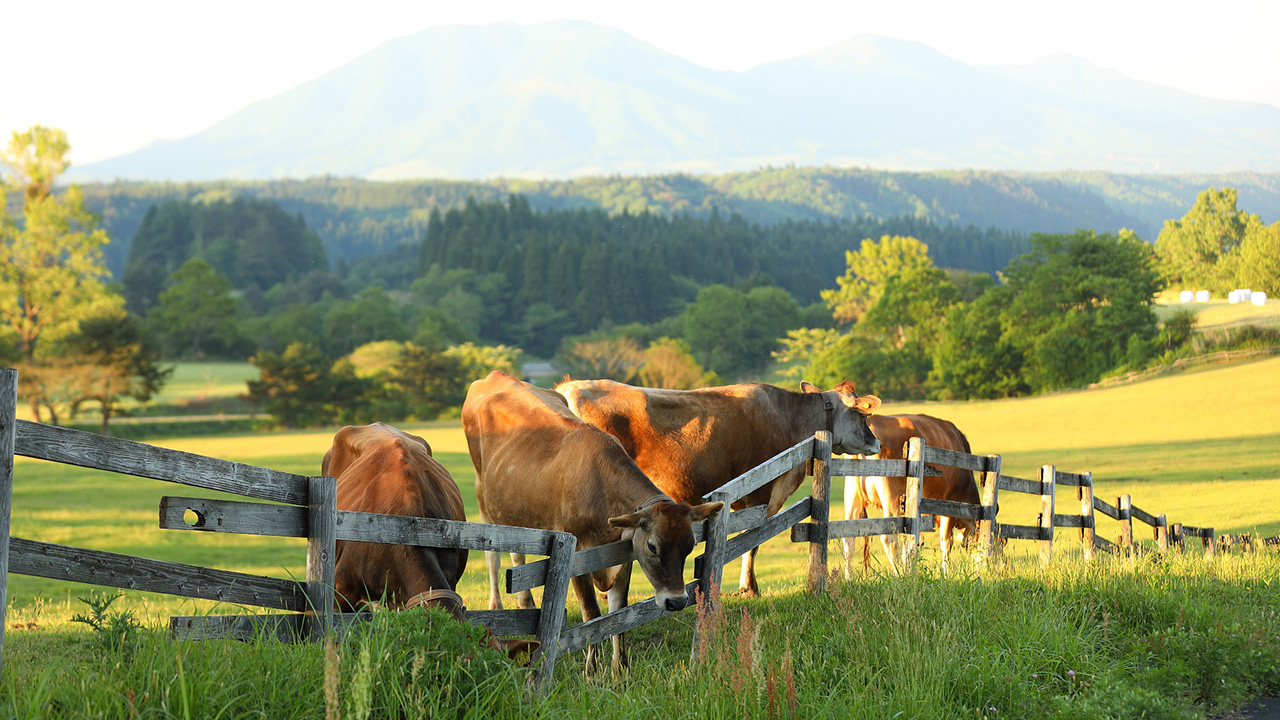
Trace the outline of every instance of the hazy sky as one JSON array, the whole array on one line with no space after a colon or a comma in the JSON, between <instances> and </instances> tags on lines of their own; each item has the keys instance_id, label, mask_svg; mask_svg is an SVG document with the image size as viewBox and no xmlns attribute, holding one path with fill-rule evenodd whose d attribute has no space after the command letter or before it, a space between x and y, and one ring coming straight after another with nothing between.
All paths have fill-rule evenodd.
<instances>
[{"instance_id":1,"label":"hazy sky","mask_svg":"<svg viewBox=\"0 0 1280 720\"><path fill-rule=\"evenodd\" d=\"M652 45L716 70L743 70L760 63L803 55L864 32L925 43L956 59L975 64L1025 64L1048 54L1067 53L1136 78L1220 99L1262 101L1280 107L1280 47L1274 37L1280 22L1280 0L1152 0L1077 0L1051 3L1022 0L844 0L790 0L765 4L698 0L626 2L595 0L362 1L223 0L219 3L63 0L53 4L4 0L3 89L0 93L0 132L6 145L10 132L38 123L66 129L73 147L73 162L82 164L132 151L155 139L176 139L197 132L254 101L274 95L328 72L391 39L443 24L534 23L560 18L581 19L623 30Z\"/></svg>"}]
</instances>

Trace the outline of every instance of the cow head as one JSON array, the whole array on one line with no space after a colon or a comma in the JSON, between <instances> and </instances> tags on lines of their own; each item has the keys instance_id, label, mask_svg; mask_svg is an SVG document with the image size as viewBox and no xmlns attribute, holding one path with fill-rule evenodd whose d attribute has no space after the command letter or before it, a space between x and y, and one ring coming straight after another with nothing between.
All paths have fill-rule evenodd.
<instances>
[{"instance_id":1,"label":"cow head","mask_svg":"<svg viewBox=\"0 0 1280 720\"><path fill-rule=\"evenodd\" d=\"M826 428L832 432L833 453L873 455L880 451L880 443L869 426L867 417L879 407L881 401L875 396L858 396L851 382L845 380L830 391L823 391L807 382L801 382L801 390L805 393L820 394L824 399L826 418Z\"/></svg>"},{"instance_id":2,"label":"cow head","mask_svg":"<svg viewBox=\"0 0 1280 720\"><path fill-rule=\"evenodd\" d=\"M670 611L682 610L687 604L683 572L685 561L695 544L692 528L693 523L707 520L724 508L724 502L705 503L695 506L663 500L644 506L630 514L609 519L610 526L624 529L624 539L629 534L635 556L642 570L655 589L655 603L660 607Z\"/></svg>"}]
</instances>

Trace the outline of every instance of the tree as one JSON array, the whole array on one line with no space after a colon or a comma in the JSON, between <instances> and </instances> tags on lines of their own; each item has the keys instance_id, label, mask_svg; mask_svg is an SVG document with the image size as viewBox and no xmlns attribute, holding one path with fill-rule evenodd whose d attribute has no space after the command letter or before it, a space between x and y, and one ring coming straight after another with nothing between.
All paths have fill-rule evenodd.
<instances>
[{"instance_id":1,"label":"tree","mask_svg":"<svg viewBox=\"0 0 1280 720\"><path fill-rule=\"evenodd\" d=\"M633 380L644 359L644 355L638 342L631 337L618 337L581 340L573 343L556 359L571 377L583 379L609 379L621 382L629 382Z\"/></svg>"},{"instance_id":2,"label":"tree","mask_svg":"<svg viewBox=\"0 0 1280 720\"><path fill-rule=\"evenodd\" d=\"M350 362L332 364L317 346L305 342L294 342L281 354L263 350L249 359L260 371L260 379L247 381L250 398L269 412L285 427L292 428L329 424L342 417L349 418L357 414L354 409L361 407L369 393L370 383L357 377Z\"/></svg>"},{"instance_id":3,"label":"tree","mask_svg":"<svg viewBox=\"0 0 1280 720\"><path fill-rule=\"evenodd\" d=\"M406 343L395 371L395 382L408 403L408 415L416 419L427 420L438 418L444 410L461 405L465 397L469 379L462 363L458 358L449 356L441 351Z\"/></svg>"},{"instance_id":4,"label":"tree","mask_svg":"<svg viewBox=\"0 0 1280 720\"><path fill-rule=\"evenodd\" d=\"M662 337L652 343L643 353L643 362L639 369L637 376L639 383L646 387L676 389L692 389L722 384L722 380L713 372L707 371L695 360L687 344L683 340L666 337Z\"/></svg>"},{"instance_id":5,"label":"tree","mask_svg":"<svg viewBox=\"0 0 1280 720\"><path fill-rule=\"evenodd\" d=\"M1210 289L1222 293L1229 292L1236 283L1237 252L1247 236L1260 230L1262 225L1259 217L1237 209L1237 191L1233 188L1210 188L1198 195L1195 204L1182 219L1166 221L1156 242L1161 272L1169 283Z\"/></svg>"},{"instance_id":6,"label":"tree","mask_svg":"<svg viewBox=\"0 0 1280 720\"><path fill-rule=\"evenodd\" d=\"M73 185L60 194L52 192L55 180L68 166L69 142L64 131L35 125L25 132L14 132L8 146L0 155L5 171L4 195L17 191L22 197L21 218L13 218L6 212L0 216L0 323L10 328L16 337L25 375L34 376L41 365L57 355L56 345L76 332L81 319L120 310L124 301L108 290L101 248L109 241L105 232L95 227L96 219L86 210L80 188ZM40 392L24 381L25 394L31 403L35 420L40 420Z\"/></svg>"},{"instance_id":7,"label":"tree","mask_svg":"<svg viewBox=\"0 0 1280 720\"><path fill-rule=\"evenodd\" d=\"M846 271L837 280L837 290L823 290L822 295L837 322L847 324L855 322L876 303L883 291L885 282L890 278L913 269L931 268L935 266L928 254L928 246L913 237L884 235L878 243L868 238L862 241L859 251L846 251Z\"/></svg>"},{"instance_id":8,"label":"tree","mask_svg":"<svg viewBox=\"0 0 1280 720\"><path fill-rule=\"evenodd\" d=\"M1240 248L1237 278L1239 286L1268 293L1272 297L1280 295L1280 221L1265 227L1258 228L1247 235Z\"/></svg>"},{"instance_id":9,"label":"tree","mask_svg":"<svg viewBox=\"0 0 1280 720\"><path fill-rule=\"evenodd\" d=\"M784 290L774 287L756 287L745 293L720 285L713 285L700 291L696 300L685 308L683 315L683 336L699 362L721 376L732 377L763 369L783 336L800 324L801 310L797 302Z\"/></svg>"},{"instance_id":10,"label":"tree","mask_svg":"<svg viewBox=\"0 0 1280 720\"><path fill-rule=\"evenodd\" d=\"M145 328L141 320L134 315L122 314L90 318L81 322L78 333L70 339L69 344L79 361L83 363L81 399L98 402L101 414L101 434L110 435L109 423L121 400L128 396L144 404L161 390L174 368L162 366L159 348Z\"/></svg>"},{"instance_id":11,"label":"tree","mask_svg":"<svg viewBox=\"0 0 1280 720\"><path fill-rule=\"evenodd\" d=\"M201 257L194 257L185 262L169 276L166 289L159 295L159 304L149 318L152 325L165 340L165 344L174 355L199 358L207 354L221 355L234 346L239 335L237 320L238 309L230 280L216 272L210 263Z\"/></svg>"},{"instance_id":12,"label":"tree","mask_svg":"<svg viewBox=\"0 0 1280 720\"><path fill-rule=\"evenodd\" d=\"M445 357L456 359L462 368L465 377L470 381L486 377L490 372L499 371L514 377L519 377L521 373L521 361L522 351L518 348L505 345L489 346L477 345L469 341L448 348L443 351Z\"/></svg>"},{"instance_id":13,"label":"tree","mask_svg":"<svg viewBox=\"0 0 1280 720\"><path fill-rule=\"evenodd\" d=\"M370 287L362 291L351 301L337 304L325 314L322 331L326 349L331 357L339 357L366 343L382 340L405 341L408 337L408 331L399 317L394 301L380 287Z\"/></svg>"}]
</instances>

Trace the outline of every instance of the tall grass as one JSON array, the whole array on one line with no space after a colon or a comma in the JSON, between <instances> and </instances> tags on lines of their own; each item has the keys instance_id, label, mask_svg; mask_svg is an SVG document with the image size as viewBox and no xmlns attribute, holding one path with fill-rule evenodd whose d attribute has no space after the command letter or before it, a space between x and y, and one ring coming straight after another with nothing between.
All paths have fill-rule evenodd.
<instances>
[{"instance_id":1,"label":"tall grass","mask_svg":"<svg viewBox=\"0 0 1280 720\"><path fill-rule=\"evenodd\" d=\"M694 612L681 613L629 634L632 664L627 674L583 674L582 652L561 659L553 688L541 698L524 691L525 674L485 647L479 632L432 612L383 613L339 645L174 641L158 630L143 631L133 651L89 652L69 635L11 632L0 699L0 717L219 717L366 718L375 717L528 718L557 717L840 718L1199 718L1232 710L1256 695L1280 691L1280 555L1269 552L1207 559L1197 554L1103 559L1088 565L1065 557L1048 568L1015 559L981 573L959 559L944 580L926 568L906 579L880 575L847 581L832 576L827 594L815 598L794 586L751 600L729 596L706 641L691 655Z\"/></svg>"}]
</instances>

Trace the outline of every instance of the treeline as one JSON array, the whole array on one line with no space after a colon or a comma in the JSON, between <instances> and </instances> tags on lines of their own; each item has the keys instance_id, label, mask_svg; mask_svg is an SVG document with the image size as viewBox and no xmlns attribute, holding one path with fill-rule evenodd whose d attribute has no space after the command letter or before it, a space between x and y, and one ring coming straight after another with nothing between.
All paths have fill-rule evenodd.
<instances>
[{"instance_id":1,"label":"treeline","mask_svg":"<svg viewBox=\"0 0 1280 720\"><path fill-rule=\"evenodd\" d=\"M602 210L611 215L648 213L666 216L740 215L748 224L770 225L787 221L911 217L939 225L990 227L1016 233L1069 232L1081 227L1109 233L1128 227L1147 239L1157 236L1163 221L1187 211L1199 191L1210 185L1238 187L1244 207L1255 210L1280 207L1280 175L1242 174L1227 176L1141 176L1100 173L1005 173L982 171L892 172L865 168L810 168L782 167L714 176L662 175L639 177L605 176L566 180L414 181L378 182L349 178L322 177L300 180L90 184L84 188L87 207L98 213L112 241L104 250L107 266L117 278L121 277L131 242L149 208L170 199L205 202L242 196L276 201L288 214L301 214L321 239L332 263L348 262L422 240L430 212L461 208L469 197L479 202L500 202L513 193L526 197L534 210Z\"/></svg>"}]
</instances>

